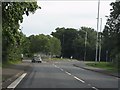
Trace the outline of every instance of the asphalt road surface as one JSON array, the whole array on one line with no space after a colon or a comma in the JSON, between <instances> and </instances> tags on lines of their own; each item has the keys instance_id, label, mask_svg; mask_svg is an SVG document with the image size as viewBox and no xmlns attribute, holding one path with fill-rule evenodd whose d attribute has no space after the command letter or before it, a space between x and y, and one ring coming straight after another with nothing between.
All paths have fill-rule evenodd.
<instances>
[{"instance_id":1,"label":"asphalt road surface","mask_svg":"<svg viewBox=\"0 0 120 90\"><path fill-rule=\"evenodd\" d=\"M92 90L102 90L102 88L118 88L118 78L95 72L83 69L74 66L72 65L76 63L79 61L65 61L65 60L63 61L46 62L40 63L32 63L32 67L27 73L27 74L23 80L18 84L16 88L88 88ZM30 63L29 61L28 63Z\"/></svg>"}]
</instances>

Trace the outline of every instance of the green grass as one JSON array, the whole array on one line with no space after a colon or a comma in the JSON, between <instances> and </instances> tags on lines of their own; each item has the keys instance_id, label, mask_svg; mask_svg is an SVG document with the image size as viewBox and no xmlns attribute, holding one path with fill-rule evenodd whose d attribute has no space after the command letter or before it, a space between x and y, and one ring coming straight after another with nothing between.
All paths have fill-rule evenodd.
<instances>
[{"instance_id":1,"label":"green grass","mask_svg":"<svg viewBox=\"0 0 120 90\"><path fill-rule=\"evenodd\" d=\"M118 69L111 63L109 62L99 62L95 63L97 62L94 62L90 63L86 63L86 65L98 68L101 68L105 69L109 71L117 72Z\"/></svg>"},{"instance_id":2,"label":"green grass","mask_svg":"<svg viewBox=\"0 0 120 90\"><path fill-rule=\"evenodd\" d=\"M21 63L22 62L17 60L15 61L10 61L3 63L2 64L3 69L4 67L8 67L12 65Z\"/></svg>"}]
</instances>

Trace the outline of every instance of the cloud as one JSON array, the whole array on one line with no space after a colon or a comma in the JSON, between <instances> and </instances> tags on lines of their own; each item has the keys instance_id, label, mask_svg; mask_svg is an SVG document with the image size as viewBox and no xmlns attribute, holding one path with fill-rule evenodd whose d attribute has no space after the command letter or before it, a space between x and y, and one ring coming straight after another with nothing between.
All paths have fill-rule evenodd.
<instances>
[{"instance_id":1,"label":"cloud","mask_svg":"<svg viewBox=\"0 0 120 90\"><path fill-rule=\"evenodd\" d=\"M23 32L28 36L32 34L38 34L42 33L45 34L49 34L53 31L58 27L67 27L67 28L71 27L76 28L80 28L81 26L94 27L92 28L96 29L97 7L98 2L96 1L38 1L38 5L41 6L42 9L37 10L35 14L32 14L29 16L28 17L24 16L24 20L22 24L21 25L23 28ZM105 25L106 20L105 15L109 15L110 11L110 5L109 5L112 1L108 0L110 1L101 1L100 13L100 17L104 18L103 19L103 25Z\"/></svg>"}]
</instances>

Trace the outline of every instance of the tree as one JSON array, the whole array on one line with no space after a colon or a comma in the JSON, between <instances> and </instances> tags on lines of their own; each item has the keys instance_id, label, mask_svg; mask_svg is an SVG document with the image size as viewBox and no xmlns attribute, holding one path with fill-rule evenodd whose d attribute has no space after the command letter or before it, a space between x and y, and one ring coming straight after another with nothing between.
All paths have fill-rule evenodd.
<instances>
[{"instance_id":1,"label":"tree","mask_svg":"<svg viewBox=\"0 0 120 90\"><path fill-rule=\"evenodd\" d=\"M86 60L94 60L95 55L95 51L96 39L96 31L94 29L86 27L81 27L78 31L78 38L75 39L74 44L75 49L76 53L74 54L78 57L76 58L79 58L83 60L84 59L84 55L86 51ZM87 39L86 44L86 48L85 45L85 38L87 38ZM86 31L87 33L87 37L86 36Z\"/></svg>"},{"instance_id":2,"label":"tree","mask_svg":"<svg viewBox=\"0 0 120 90\"><path fill-rule=\"evenodd\" d=\"M59 56L61 53L61 45L60 40L54 37L50 37L50 42L49 40L50 44L50 51L51 55L54 55Z\"/></svg>"},{"instance_id":3,"label":"tree","mask_svg":"<svg viewBox=\"0 0 120 90\"><path fill-rule=\"evenodd\" d=\"M66 30L63 26L63 28L56 28L56 32L52 32L52 34L50 34L57 38L61 41L62 51L62 55L63 57L67 57L68 58L74 54L73 40L77 37L78 33L77 35L77 30L72 28L66 28Z\"/></svg>"},{"instance_id":4,"label":"tree","mask_svg":"<svg viewBox=\"0 0 120 90\"><path fill-rule=\"evenodd\" d=\"M51 55L51 56L55 55L59 55L61 51L61 44L59 40L57 38L49 36L49 35L40 34L38 35L32 35L28 37L30 42L30 46L29 51L31 54L39 53L40 54L41 53L47 55Z\"/></svg>"},{"instance_id":5,"label":"tree","mask_svg":"<svg viewBox=\"0 0 120 90\"><path fill-rule=\"evenodd\" d=\"M81 27L79 30L72 28L67 28L61 27L63 28L56 28L56 32L52 32L51 35L52 35L60 40L61 42L62 49L61 56L68 58L70 58L72 56L74 57L72 58L83 59L85 50L85 36L86 36L85 32L89 33L88 34L87 47L86 46L87 50L87 59L89 60L93 60L94 58L95 51L94 53L95 47L94 49L95 45L96 37L96 31L95 33L94 29L85 27Z\"/></svg>"},{"instance_id":6,"label":"tree","mask_svg":"<svg viewBox=\"0 0 120 90\"><path fill-rule=\"evenodd\" d=\"M25 13L28 17L29 13L33 13L40 7L37 4L37 2L2 2L2 50L3 52L2 56L4 61L7 61L10 57L13 61L15 58L11 58L16 55L13 55L17 53L15 52L20 50L16 49L21 45L21 30L19 28L21 22L22 24L23 20L23 16ZM18 54L19 56L21 55L19 54Z\"/></svg>"},{"instance_id":7,"label":"tree","mask_svg":"<svg viewBox=\"0 0 120 90\"><path fill-rule=\"evenodd\" d=\"M117 64L119 62L120 64L120 58L117 57L120 57L120 51L119 53L120 47L120 1L118 2L114 2L110 4L112 7L110 15L107 20L107 23L106 24L103 32L105 45L106 49L110 50L109 51L110 56L109 56L113 61L114 62Z\"/></svg>"}]
</instances>

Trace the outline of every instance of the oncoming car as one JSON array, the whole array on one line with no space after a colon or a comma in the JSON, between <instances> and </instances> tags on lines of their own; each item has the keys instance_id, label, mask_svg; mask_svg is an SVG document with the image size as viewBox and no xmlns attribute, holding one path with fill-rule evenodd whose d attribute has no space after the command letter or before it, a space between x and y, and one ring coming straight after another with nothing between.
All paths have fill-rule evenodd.
<instances>
[{"instance_id":1,"label":"oncoming car","mask_svg":"<svg viewBox=\"0 0 120 90\"><path fill-rule=\"evenodd\" d=\"M32 60L33 63L38 62L38 63L42 63L42 60L40 56L34 56Z\"/></svg>"}]
</instances>

